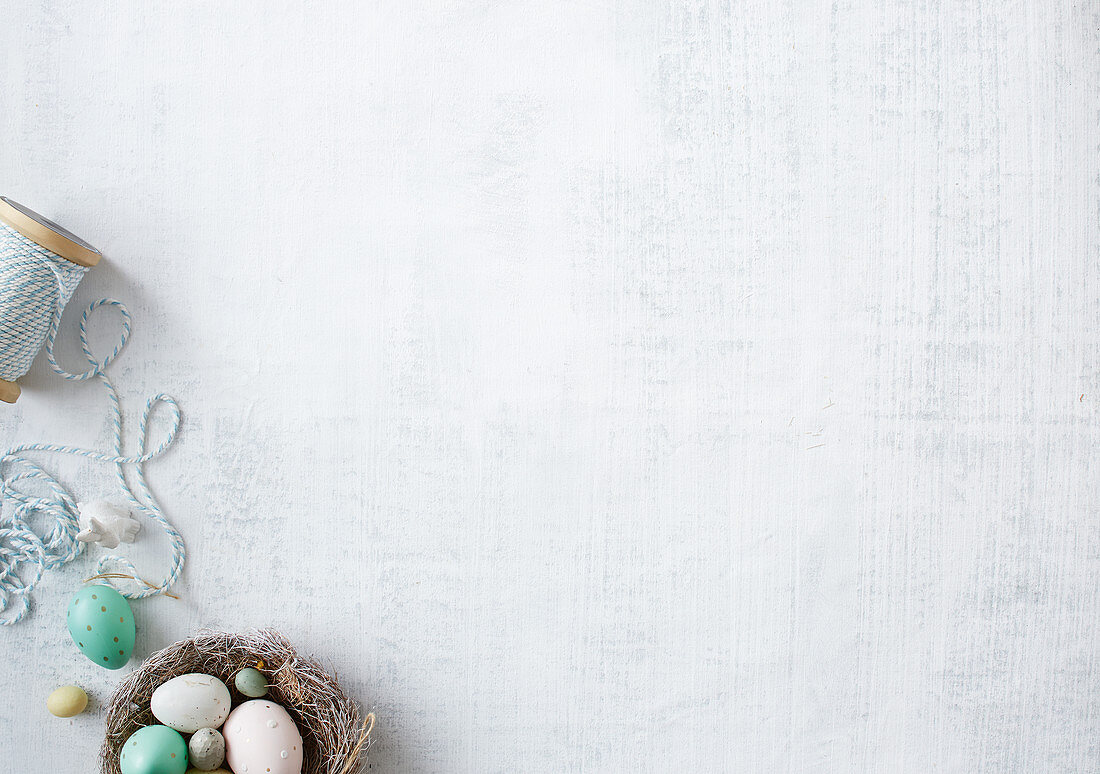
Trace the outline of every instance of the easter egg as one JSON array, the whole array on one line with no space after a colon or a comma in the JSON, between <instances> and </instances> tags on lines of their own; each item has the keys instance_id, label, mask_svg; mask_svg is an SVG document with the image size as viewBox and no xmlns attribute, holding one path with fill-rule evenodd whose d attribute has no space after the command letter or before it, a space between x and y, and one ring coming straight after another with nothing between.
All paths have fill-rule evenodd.
<instances>
[{"instance_id":1,"label":"easter egg","mask_svg":"<svg viewBox=\"0 0 1100 774\"><path fill-rule=\"evenodd\" d=\"M303 761L303 751L302 738L293 720L283 707L271 701L260 699L246 702L235 708L228 717L223 730L226 746L226 762L235 774L300 774Z\"/></svg>"},{"instance_id":2,"label":"easter egg","mask_svg":"<svg viewBox=\"0 0 1100 774\"><path fill-rule=\"evenodd\" d=\"M80 589L70 602L67 613L68 630L81 652L96 664L111 670L120 669L128 662L134 645L136 631L133 613L128 601L114 588L102 585L91 585Z\"/></svg>"},{"instance_id":3,"label":"easter egg","mask_svg":"<svg viewBox=\"0 0 1100 774\"><path fill-rule=\"evenodd\" d=\"M254 668L249 667L241 670L237 673L234 679L235 686L240 693L251 698L257 698L265 696L268 690L267 680L261 672Z\"/></svg>"},{"instance_id":4,"label":"easter egg","mask_svg":"<svg viewBox=\"0 0 1100 774\"><path fill-rule=\"evenodd\" d=\"M73 717L84 711L88 702L88 697L84 690L77 686L70 685L60 687L53 691L47 699L47 710L56 717L65 718Z\"/></svg>"},{"instance_id":5,"label":"easter egg","mask_svg":"<svg viewBox=\"0 0 1100 774\"><path fill-rule=\"evenodd\" d=\"M185 774L188 762L187 746L181 734L174 730L162 725L151 725L139 729L127 739L121 750L119 763L122 774Z\"/></svg>"},{"instance_id":6,"label":"easter egg","mask_svg":"<svg viewBox=\"0 0 1100 774\"><path fill-rule=\"evenodd\" d=\"M216 728L221 726L230 711L231 703L229 691L223 682L217 678L206 674L193 673L179 676L165 682L153 692L150 703L152 714L163 724L182 733L193 733L203 728Z\"/></svg>"},{"instance_id":7,"label":"easter egg","mask_svg":"<svg viewBox=\"0 0 1100 774\"><path fill-rule=\"evenodd\" d=\"M210 728L202 728L195 732L188 742L189 760L192 766L199 770L210 771L219 768L225 760L225 743L222 734L217 730Z\"/></svg>"}]
</instances>

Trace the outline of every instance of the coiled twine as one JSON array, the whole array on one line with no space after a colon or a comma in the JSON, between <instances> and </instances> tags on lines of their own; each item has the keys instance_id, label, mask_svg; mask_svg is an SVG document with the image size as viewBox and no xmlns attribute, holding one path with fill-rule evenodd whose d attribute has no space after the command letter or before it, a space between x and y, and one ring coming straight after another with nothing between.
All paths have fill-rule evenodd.
<instances>
[{"instance_id":1,"label":"coiled twine","mask_svg":"<svg viewBox=\"0 0 1100 774\"><path fill-rule=\"evenodd\" d=\"M77 499L35 459L44 454L70 455L110 465L121 500L136 518L146 517L165 533L170 553L169 569L161 583L146 582L127 558L117 553L101 554L96 566L101 576L131 600L168 593L182 572L186 557L183 539L168 520L146 481L144 465L170 448L182 422L178 404L170 395L156 394L148 400L138 426L136 453L124 450L123 417L118 395L106 371L123 350L131 333L131 316L123 304L110 298L90 303L79 320L79 337L87 368L69 372L58 363L53 351L62 314L86 271L101 257L94 248L47 219L0 196L0 400L14 402L20 391L14 380L26 373L43 344L51 370L68 381L82 382L95 379L103 385L108 401L109 444L105 450L47 443L23 443L0 455L0 626L18 623L30 613L30 597L45 571L69 563L84 551L85 544L78 541L79 513ZM93 354L88 338L88 317L98 309L114 310L120 318L121 330L112 352L101 358ZM165 433L158 444L151 437L151 420L158 409L167 414Z\"/></svg>"}]
</instances>

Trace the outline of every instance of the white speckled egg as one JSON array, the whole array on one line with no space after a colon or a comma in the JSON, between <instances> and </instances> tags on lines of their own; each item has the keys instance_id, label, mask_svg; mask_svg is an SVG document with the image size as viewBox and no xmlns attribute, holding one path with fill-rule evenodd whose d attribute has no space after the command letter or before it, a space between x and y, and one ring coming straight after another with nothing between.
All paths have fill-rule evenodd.
<instances>
[{"instance_id":1,"label":"white speckled egg","mask_svg":"<svg viewBox=\"0 0 1100 774\"><path fill-rule=\"evenodd\" d=\"M233 710L226 721L223 730L226 746L226 761L235 774L300 774L303 760L302 738L293 720L283 707L265 698L243 703Z\"/></svg>"},{"instance_id":2,"label":"white speckled egg","mask_svg":"<svg viewBox=\"0 0 1100 774\"><path fill-rule=\"evenodd\" d=\"M218 728L230 712L231 702L228 688L217 678L203 674L185 674L172 679L159 686L152 695L150 706L153 715L162 723L182 733L193 733L203 728Z\"/></svg>"}]
</instances>

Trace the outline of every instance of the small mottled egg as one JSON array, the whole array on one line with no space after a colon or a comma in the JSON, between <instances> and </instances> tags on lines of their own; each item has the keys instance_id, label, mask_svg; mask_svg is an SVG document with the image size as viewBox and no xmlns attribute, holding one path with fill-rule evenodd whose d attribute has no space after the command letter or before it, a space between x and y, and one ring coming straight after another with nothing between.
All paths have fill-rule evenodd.
<instances>
[{"instance_id":1,"label":"small mottled egg","mask_svg":"<svg viewBox=\"0 0 1100 774\"><path fill-rule=\"evenodd\" d=\"M129 602L114 588L102 584L83 587L71 600L67 613L68 630L81 652L96 664L112 670L123 668L129 660L134 644L136 633L135 621Z\"/></svg>"},{"instance_id":2,"label":"small mottled egg","mask_svg":"<svg viewBox=\"0 0 1100 774\"><path fill-rule=\"evenodd\" d=\"M302 738L293 720L283 707L271 701L261 699L246 702L236 707L228 717L223 729L226 745L226 762L235 774L300 774L303 761L303 751Z\"/></svg>"},{"instance_id":3,"label":"small mottled egg","mask_svg":"<svg viewBox=\"0 0 1100 774\"><path fill-rule=\"evenodd\" d=\"M163 724L182 733L193 733L203 728L216 728L221 726L230 711L231 703L229 691L223 682L215 677L204 674L192 673L176 677L159 686L152 694L150 706L153 715Z\"/></svg>"},{"instance_id":4,"label":"small mottled egg","mask_svg":"<svg viewBox=\"0 0 1100 774\"><path fill-rule=\"evenodd\" d=\"M221 766L225 757L225 743L222 734L217 730L210 728L202 728L195 732L188 742L189 760L192 766L199 770L210 771L214 770Z\"/></svg>"},{"instance_id":5,"label":"small mottled egg","mask_svg":"<svg viewBox=\"0 0 1100 774\"><path fill-rule=\"evenodd\" d=\"M47 699L47 709L53 715L60 718L71 718L83 712L88 702L88 697L84 690L77 686L71 685L60 687L53 691Z\"/></svg>"},{"instance_id":6,"label":"small mottled egg","mask_svg":"<svg viewBox=\"0 0 1100 774\"><path fill-rule=\"evenodd\" d=\"M152 725L141 728L129 737L123 746L120 755L119 763L122 774L185 774L188 762L187 745L180 733L163 725Z\"/></svg>"},{"instance_id":7,"label":"small mottled egg","mask_svg":"<svg viewBox=\"0 0 1100 774\"><path fill-rule=\"evenodd\" d=\"M253 698L257 698L265 696L268 691L268 687L267 680L259 670L249 667L241 670L235 676L234 683L238 691L244 695Z\"/></svg>"}]
</instances>

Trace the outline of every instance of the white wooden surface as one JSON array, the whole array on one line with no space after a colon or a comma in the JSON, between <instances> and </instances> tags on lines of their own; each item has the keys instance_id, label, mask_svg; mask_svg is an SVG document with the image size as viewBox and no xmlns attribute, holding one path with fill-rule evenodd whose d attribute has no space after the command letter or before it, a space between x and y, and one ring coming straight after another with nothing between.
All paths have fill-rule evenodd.
<instances>
[{"instance_id":1,"label":"white wooden surface","mask_svg":"<svg viewBox=\"0 0 1100 774\"><path fill-rule=\"evenodd\" d=\"M109 260L82 285L76 304L110 294L130 304L137 330L115 373L130 410L161 389L178 396L187 415L184 435L150 476L192 550L180 600L140 603L139 656L204 627L276 626L328 662L378 719L372 772L1095 772L1100 770L1100 463L1100 5L1056 0L649 2L75 2L11 2L0 27L0 188L101 246ZM31 620L0 635L0 761L6 771L92 772L105 700L118 677L81 660L62 627L64 603L92 566L88 557L43 581ZM38 361L18 405L0 412L0 440L103 443L103 399L96 385L66 385ZM96 712L66 722L45 715L46 693L74 680L94 694ZM82 497L111 492L108 469L50 461ZM149 575L162 572L158 542L147 538L139 556Z\"/></svg>"}]
</instances>

